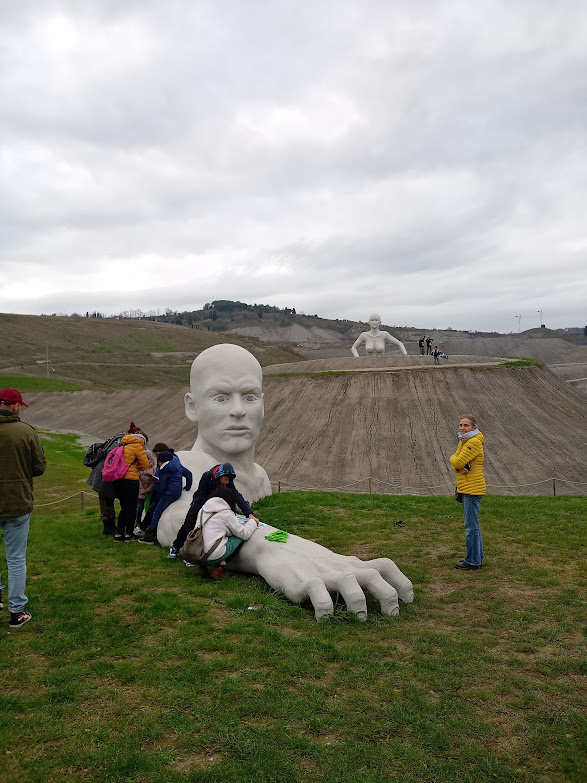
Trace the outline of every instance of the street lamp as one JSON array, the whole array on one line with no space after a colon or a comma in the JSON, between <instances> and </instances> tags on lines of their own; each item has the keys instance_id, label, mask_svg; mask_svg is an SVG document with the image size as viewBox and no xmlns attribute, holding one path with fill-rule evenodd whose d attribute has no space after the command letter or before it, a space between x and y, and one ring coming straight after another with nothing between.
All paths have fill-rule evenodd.
<instances>
[{"instance_id":1,"label":"street lamp","mask_svg":"<svg viewBox=\"0 0 587 783\"><path fill-rule=\"evenodd\" d=\"M516 315L513 317L518 319L518 331L520 334L521 328L521 319L522 315L520 314L521 315Z\"/></svg>"}]
</instances>

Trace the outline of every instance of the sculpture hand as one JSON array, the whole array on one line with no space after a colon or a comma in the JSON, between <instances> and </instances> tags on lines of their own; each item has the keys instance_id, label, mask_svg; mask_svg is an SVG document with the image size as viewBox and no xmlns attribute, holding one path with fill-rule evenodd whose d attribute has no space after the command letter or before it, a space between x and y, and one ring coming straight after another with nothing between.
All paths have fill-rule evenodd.
<instances>
[{"instance_id":1,"label":"sculpture hand","mask_svg":"<svg viewBox=\"0 0 587 783\"><path fill-rule=\"evenodd\" d=\"M413 603L412 583L397 567L393 561L385 557L365 562L356 557L339 555L316 543L291 534L285 543L267 541L265 537L277 529L267 525L256 530L251 537L240 546L236 554L230 561L230 569L259 575L274 589L281 592L295 604L309 599L313 605L316 619L332 615L334 610L332 595L337 593L341 595L349 611L355 613L360 620L367 617L367 604L364 590L369 592L380 602L382 615L399 615L398 598L407 603Z\"/></svg>"}]
</instances>

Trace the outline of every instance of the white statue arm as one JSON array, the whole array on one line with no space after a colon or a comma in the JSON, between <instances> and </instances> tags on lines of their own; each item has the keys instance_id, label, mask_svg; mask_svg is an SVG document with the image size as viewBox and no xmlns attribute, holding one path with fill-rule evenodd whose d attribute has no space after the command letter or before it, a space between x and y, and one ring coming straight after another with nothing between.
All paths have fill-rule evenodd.
<instances>
[{"instance_id":1,"label":"white statue arm","mask_svg":"<svg viewBox=\"0 0 587 783\"><path fill-rule=\"evenodd\" d=\"M351 348L351 352L353 356L358 358L360 356L357 349L360 346L364 343L364 336L365 335L361 334L354 343L352 347Z\"/></svg>"},{"instance_id":2,"label":"white statue arm","mask_svg":"<svg viewBox=\"0 0 587 783\"><path fill-rule=\"evenodd\" d=\"M392 342L399 347L400 351L403 355L407 355L407 351L404 345L401 341L394 337L388 332L384 332L386 342Z\"/></svg>"},{"instance_id":3,"label":"white statue arm","mask_svg":"<svg viewBox=\"0 0 587 783\"><path fill-rule=\"evenodd\" d=\"M392 560L385 558L363 561L355 557L339 555L316 543L291 534L285 543L265 540L267 536L277 529L266 524L256 530L251 537L239 547L235 556L229 560L229 569L259 575L275 590L283 593L291 602L299 603L309 599L314 608L316 620L331 615L334 610L332 594L339 593L345 602L348 610L356 614L359 619L365 619L367 615L366 589L380 602L382 615L399 615L398 598L407 603L413 603L413 590L411 581L400 571Z\"/></svg>"}]
</instances>

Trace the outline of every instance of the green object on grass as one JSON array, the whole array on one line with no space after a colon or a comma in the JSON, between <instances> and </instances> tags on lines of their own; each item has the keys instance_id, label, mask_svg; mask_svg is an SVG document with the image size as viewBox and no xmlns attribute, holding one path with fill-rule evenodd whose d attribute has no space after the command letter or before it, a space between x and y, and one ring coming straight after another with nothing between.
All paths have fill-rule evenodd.
<instances>
[{"instance_id":1,"label":"green object on grass","mask_svg":"<svg viewBox=\"0 0 587 783\"><path fill-rule=\"evenodd\" d=\"M271 535L265 536L266 540L280 542L285 543L289 535L286 531L278 530L272 533Z\"/></svg>"}]
</instances>

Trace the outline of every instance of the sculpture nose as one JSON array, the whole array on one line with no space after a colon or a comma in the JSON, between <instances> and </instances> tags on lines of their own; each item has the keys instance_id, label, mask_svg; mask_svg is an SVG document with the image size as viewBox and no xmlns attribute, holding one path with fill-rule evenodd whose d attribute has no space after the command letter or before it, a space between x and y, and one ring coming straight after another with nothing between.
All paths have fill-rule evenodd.
<instances>
[{"instance_id":1,"label":"sculpture nose","mask_svg":"<svg viewBox=\"0 0 587 783\"><path fill-rule=\"evenodd\" d=\"M243 407L242 402L240 395L234 394L231 401L231 405L230 416L241 417L245 415L245 411Z\"/></svg>"}]
</instances>

